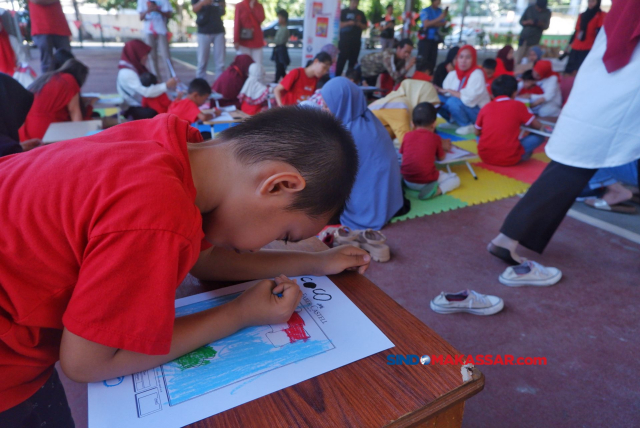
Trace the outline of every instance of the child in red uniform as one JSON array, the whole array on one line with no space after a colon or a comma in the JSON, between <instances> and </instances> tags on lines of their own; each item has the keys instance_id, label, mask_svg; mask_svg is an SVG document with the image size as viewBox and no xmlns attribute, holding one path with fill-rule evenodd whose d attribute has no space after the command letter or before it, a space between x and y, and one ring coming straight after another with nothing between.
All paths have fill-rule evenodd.
<instances>
[{"instance_id":1,"label":"child in red uniform","mask_svg":"<svg viewBox=\"0 0 640 428\"><path fill-rule=\"evenodd\" d=\"M417 80L421 80L429 82L433 81L432 80L432 76L430 73L429 64L425 57L419 57L416 63L416 70L411 78Z\"/></svg>"},{"instance_id":2,"label":"child in red uniform","mask_svg":"<svg viewBox=\"0 0 640 428\"><path fill-rule=\"evenodd\" d=\"M215 114L205 113L200 110L200 106L206 103L212 92L211 88L205 79L197 78L190 82L187 95L184 99L174 101L168 108L168 114L174 114L192 124L198 120L203 121L211 120Z\"/></svg>"},{"instance_id":3,"label":"child in red uniform","mask_svg":"<svg viewBox=\"0 0 640 428\"><path fill-rule=\"evenodd\" d=\"M476 133L479 137L478 148L478 154L484 163L500 166L511 166L530 157L534 149L544 142L544 137L536 134L531 134L519 140L521 124L538 129L543 128L536 118L522 102L514 100L517 90L517 82L515 78L506 74L497 78L492 84L492 93L495 98L481 109L475 125Z\"/></svg>"},{"instance_id":4,"label":"child in red uniform","mask_svg":"<svg viewBox=\"0 0 640 428\"><path fill-rule=\"evenodd\" d=\"M241 103L241 110L250 115L254 115L267 108L267 101L269 94L269 88L262 82L265 73L262 65L256 63L249 65L248 77L243 86L238 97L238 98Z\"/></svg>"},{"instance_id":5,"label":"child in red uniform","mask_svg":"<svg viewBox=\"0 0 640 428\"><path fill-rule=\"evenodd\" d=\"M301 301L302 293L297 284L280 275L331 275L353 267L364 273L371 257L359 248L344 246L313 254L293 251L258 251L272 240L298 241L315 235L344 207L357 173L358 156L351 136L330 114L317 109L293 108L269 110L222 132L215 140L202 143L199 133L186 122L170 114L119 125L92 136L57 143L29 152L0 158L0 220L3 244L0 252L0 426L19 427L32 420L57 428L72 426L70 412L53 366L59 358L63 372L76 382L95 382L153 368L248 326L285 323ZM276 278L260 282L229 303L196 314L175 318L174 306L175 290L189 272L203 280L243 281L258 278ZM38 221L34 220L32 207L38 207Z\"/></svg>"},{"instance_id":6,"label":"child in red uniform","mask_svg":"<svg viewBox=\"0 0 640 428\"><path fill-rule=\"evenodd\" d=\"M152 98L142 97L142 101L141 103L142 107L146 107L155 110L158 114L165 113L169 110L168 109L172 102L169 98L165 92L159 96ZM145 87L149 87L158 84L157 77L153 74L149 72L145 72L140 75L140 83ZM175 101L178 101L182 99L181 92Z\"/></svg>"},{"instance_id":7,"label":"child in red uniform","mask_svg":"<svg viewBox=\"0 0 640 428\"><path fill-rule=\"evenodd\" d=\"M74 59L70 59L59 69L42 75L29 86L29 90L36 95L24 125L20 129L20 141L37 138L42 139L51 123L71 121L83 121L83 116L80 97L80 89L86 80L89 70L85 65Z\"/></svg>"},{"instance_id":8,"label":"child in red uniform","mask_svg":"<svg viewBox=\"0 0 640 428\"><path fill-rule=\"evenodd\" d=\"M316 89L317 80L328 73L332 63L332 58L327 52L320 52L306 68L297 68L289 72L281 82L275 88L274 93L278 106L292 105L298 103L307 99L313 95Z\"/></svg>"},{"instance_id":9,"label":"child in red uniform","mask_svg":"<svg viewBox=\"0 0 640 428\"><path fill-rule=\"evenodd\" d=\"M534 94L539 95L544 94L544 91L537 84L537 80L533 76L532 70L526 70L522 76L522 80L519 85L518 95L530 94Z\"/></svg>"},{"instance_id":10,"label":"child in red uniform","mask_svg":"<svg viewBox=\"0 0 640 428\"><path fill-rule=\"evenodd\" d=\"M436 169L435 160L442 160L445 156L445 151L451 150L451 140L442 140L440 136L435 133L437 114L437 110L431 103L421 102L413 109L412 118L412 126L413 130L405 134L400 151L402 155L401 172L406 186L411 189L419 191L419 198L424 200L446 193L460 186L460 180L456 173L447 173Z\"/></svg>"}]
</instances>

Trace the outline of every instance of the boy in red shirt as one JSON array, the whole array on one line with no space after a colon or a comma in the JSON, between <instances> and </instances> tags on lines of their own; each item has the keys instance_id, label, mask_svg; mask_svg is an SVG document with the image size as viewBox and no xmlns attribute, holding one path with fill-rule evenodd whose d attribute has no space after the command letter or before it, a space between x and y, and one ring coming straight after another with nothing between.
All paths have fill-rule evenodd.
<instances>
[{"instance_id":1,"label":"boy in red shirt","mask_svg":"<svg viewBox=\"0 0 640 428\"><path fill-rule=\"evenodd\" d=\"M274 89L274 93L278 106L294 105L311 97L315 92L318 79L327 74L332 64L332 58L327 52L320 52L308 66L304 68L300 67L289 72Z\"/></svg>"},{"instance_id":2,"label":"boy in red shirt","mask_svg":"<svg viewBox=\"0 0 640 428\"><path fill-rule=\"evenodd\" d=\"M207 121L212 119L219 114L216 109L213 114L209 113L205 113L200 110L200 106L206 103L212 92L212 90L207 81L201 78L196 78L190 82L187 93L184 99L174 101L169 107L167 113L173 114L190 123L198 121Z\"/></svg>"},{"instance_id":3,"label":"boy in red shirt","mask_svg":"<svg viewBox=\"0 0 640 428\"><path fill-rule=\"evenodd\" d=\"M0 380L0 426L18 427L35 420L57 428L72 426L71 415L53 366L59 358L64 373L76 382L95 382L152 368L251 325L286 323L303 296L297 284L280 275L331 275L353 267L364 273L371 259L364 250L346 245L318 253L258 250L273 240L298 241L315 235L344 207L356 177L358 159L352 136L328 113L317 109L288 108L268 110L220 133L216 139L202 143L200 134L177 116L165 114L116 126L95 135L66 141L0 159ZM222 306L176 319L174 309L175 290L189 272L201 280L243 281L258 278L277 278L260 282L234 300ZM33 208L38 207L37 217L47 221L35 221ZM316 150L307 150L311 141Z\"/></svg>"},{"instance_id":4,"label":"boy in red shirt","mask_svg":"<svg viewBox=\"0 0 640 428\"><path fill-rule=\"evenodd\" d=\"M172 102L169 98L165 92L159 96L152 98L143 97L141 102L142 107L150 108L156 111L158 114L167 113L168 109ZM158 83L157 78L155 75L149 72L145 72L140 75L140 81L143 86L148 87L154 85ZM182 99L182 93L179 93L175 101L178 101Z\"/></svg>"},{"instance_id":5,"label":"boy in red shirt","mask_svg":"<svg viewBox=\"0 0 640 428\"><path fill-rule=\"evenodd\" d=\"M401 171L405 185L410 189L419 191L419 198L423 200L446 193L460 186L460 180L456 173L447 173L436 169L435 160L442 160L445 156L445 151L451 151L451 141L442 139L435 133L437 114L437 109L430 103L424 102L419 104L413 109L412 118L412 126L413 130L405 134L400 151L402 156Z\"/></svg>"},{"instance_id":6,"label":"boy in red shirt","mask_svg":"<svg viewBox=\"0 0 640 428\"><path fill-rule=\"evenodd\" d=\"M430 82L432 81L432 76L430 73L429 64L425 57L418 57L416 64L416 69L414 73L410 79L419 80Z\"/></svg>"},{"instance_id":7,"label":"boy in red shirt","mask_svg":"<svg viewBox=\"0 0 640 428\"><path fill-rule=\"evenodd\" d=\"M518 85L516 80L513 76L503 75L495 79L492 85L493 100L481 109L475 125L476 133L479 137L478 154L483 162L491 165L504 166L511 166L530 157L534 149L544 142L544 137L536 134L530 134L520 140L521 126L523 125L542 130L542 125L522 102L514 100Z\"/></svg>"}]
</instances>

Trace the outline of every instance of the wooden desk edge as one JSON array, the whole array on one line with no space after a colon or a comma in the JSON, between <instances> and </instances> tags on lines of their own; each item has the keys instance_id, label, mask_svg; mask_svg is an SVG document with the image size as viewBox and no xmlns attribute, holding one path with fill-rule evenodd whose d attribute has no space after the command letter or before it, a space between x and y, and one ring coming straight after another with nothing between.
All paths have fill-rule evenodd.
<instances>
[{"instance_id":1,"label":"wooden desk edge","mask_svg":"<svg viewBox=\"0 0 640 428\"><path fill-rule=\"evenodd\" d=\"M438 398L428 405L416 411L409 413L394 421L386 425L385 428L399 428L412 427L425 422L456 405L467 400L480 392L484 389L485 381L484 376L476 366L473 369L472 379Z\"/></svg>"}]
</instances>

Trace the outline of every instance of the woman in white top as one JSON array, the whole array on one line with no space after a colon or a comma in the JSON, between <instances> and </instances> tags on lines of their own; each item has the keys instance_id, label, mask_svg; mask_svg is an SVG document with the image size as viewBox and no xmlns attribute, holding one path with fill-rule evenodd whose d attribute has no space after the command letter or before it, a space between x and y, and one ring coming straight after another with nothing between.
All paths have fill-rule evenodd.
<instances>
[{"instance_id":1,"label":"woman in white top","mask_svg":"<svg viewBox=\"0 0 640 428\"><path fill-rule=\"evenodd\" d=\"M544 92L540 95L532 94L525 94L521 97L531 99L530 107L533 113L540 117L558 117L562 108L562 94L560 88L560 77L558 73L553 72L551 62L544 60L537 61L532 71L533 77L538 80L538 84Z\"/></svg>"},{"instance_id":2,"label":"woman in white top","mask_svg":"<svg viewBox=\"0 0 640 428\"><path fill-rule=\"evenodd\" d=\"M150 118L154 117L157 113L154 109L141 107L143 97L150 98L154 98L164 93L169 89L176 89L177 82L175 78L171 78L167 82L148 86L143 86L140 80L140 74L148 72L144 64L152 48L140 40L132 40L125 44L118 66L119 70L117 77L117 91L123 97L125 110L124 116L134 120Z\"/></svg>"},{"instance_id":3,"label":"woman in white top","mask_svg":"<svg viewBox=\"0 0 640 428\"><path fill-rule=\"evenodd\" d=\"M474 47L466 45L459 49L456 59L455 69L448 74L443 83L443 88L438 90L442 104L439 112L449 123L456 122L459 126L455 132L462 135L474 133L474 124L481 108L489 102L490 98L486 88L484 72L477 64L477 53Z\"/></svg>"},{"instance_id":4,"label":"woman in white top","mask_svg":"<svg viewBox=\"0 0 640 428\"><path fill-rule=\"evenodd\" d=\"M640 44L634 34L640 33L640 11L635 0L619 0L614 2L604 24L605 31L600 31L593 47L578 73L571 93L546 148L546 152L552 161L506 218L498 236L489 244L488 251L511 264L522 263L523 259L515 252L519 244L539 253L543 251L576 198L599 168L621 166L640 159L640 78ZM511 267L501 275L501 282L510 285L552 285L562 276L558 269L541 267L538 263L524 261L516 273Z\"/></svg>"}]
</instances>

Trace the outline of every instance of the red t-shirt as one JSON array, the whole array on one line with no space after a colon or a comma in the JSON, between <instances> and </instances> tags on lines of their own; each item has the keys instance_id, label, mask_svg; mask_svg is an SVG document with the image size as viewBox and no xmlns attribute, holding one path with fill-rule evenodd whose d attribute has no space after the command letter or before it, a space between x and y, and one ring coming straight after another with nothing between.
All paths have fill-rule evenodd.
<instances>
[{"instance_id":1,"label":"red t-shirt","mask_svg":"<svg viewBox=\"0 0 640 428\"><path fill-rule=\"evenodd\" d=\"M419 184L424 184L437 181L439 176L439 172L436 168L435 163L436 159L443 157L445 153L442 147L442 140L440 136L426 129L416 129L405 134L403 140L400 151L402 155L401 174L406 181Z\"/></svg>"},{"instance_id":2,"label":"red t-shirt","mask_svg":"<svg viewBox=\"0 0 640 428\"><path fill-rule=\"evenodd\" d=\"M20 140L23 141L34 138L43 138L48 128L51 123L71 121L71 119L68 109L68 105L72 98L81 91L76 79L71 74L65 73L59 73L51 77L51 78L34 98L34 101L23 126L19 129Z\"/></svg>"},{"instance_id":3,"label":"red t-shirt","mask_svg":"<svg viewBox=\"0 0 640 428\"><path fill-rule=\"evenodd\" d=\"M518 95L527 94L534 94L539 95L544 94L544 92L540 86L536 85L533 86L529 88L525 88L523 87L518 93Z\"/></svg>"},{"instance_id":4,"label":"red t-shirt","mask_svg":"<svg viewBox=\"0 0 640 428\"><path fill-rule=\"evenodd\" d=\"M248 103L244 100L241 105L241 111L249 115L254 115L260 113L264 108L265 110L265 106L264 104L252 105Z\"/></svg>"},{"instance_id":5,"label":"red t-shirt","mask_svg":"<svg viewBox=\"0 0 640 428\"><path fill-rule=\"evenodd\" d=\"M525 150L520 143L519 138L521 125L528 125L536 118L523 103L504 96L499 96L483 107L480 111L475 125L481 132L478 145L478 154L485 163L500 166L509 166L514 165L520 161Z\"/></svg>"},{"instance_id":6,"label":"red t-shirt","mask_svg":"<svg viewBox=\"0 0 640 428\"><path fill-rule=\"evenodd\" d=\"M300 67L291 71L281 80L280 84L284 87L285 91L284 95L282 95L282 101L283 105L293 105L305 100L312 96L316 90L317 78L315 77L307 77L304 68Z\"/></svg>"},{"instance_id":7,"label":"red t-shirt","mask_svg":"<svg viewBox=\"0 0 640 428\"><path fill-rule=\"evenodd\" d=\"M571 48L577 50L590 50L593 46L597 35L598 29L603 26L606 13L601 10L597 15L590 20L587 26L586 36L584 40L579 39L580 28L580 24L582 16L580 15L577 21L576 26L576 35L572 43Z\"/></svg>"},{"instance_id":8,"label":"red t-shirt","mask_svg":"<svg viewBox=\"0 0 640 428\"><path fill-rule=\"evenodd\" d=\"M142 107L146 107L151 108L160 114L163 113L167 113L168 109L172 102L168 97L166 93L164 93L157 97L151 98L142 97L142 104L141 102Z\"/></svg>"},{"instance_id":9,"label":"red t-shirt","mask_svg":"<svg viewBox=\"0 0 640 428\"><path fill-rule=\"evenodd\" d=\"M420 80L430 82L432 81L432 76L427 73L421 72L416 70L411 78L415 80Z\"/></svg>"},{"instance_id":10,"label":"red t-shirt","mask_svg":"<svg viewBox=\"0 0 640 428\"><path fill-rule=\"evenodd\" d=\"M195 204L196 191L192 178L186 143L203 141L200 134L177 117L164 114L150 120L140 120L120 125L91 136L57 143L24 153L0 158L0 225L0 380L0 412L21 403L44 384L58 358L63 327L86 339L106 346L147 354L167 354L170 349L174 317L175 290L199 257L203 236L201 214Z\"/></svg>"},{"instance_id":11,"label":"red t-shirt","mask_svg":"<svg viewBox=\"0 0 640 428\"><path fill-rule=\"evenodd\" d=\"M29 2L29 9L31 21L31 35L48 35L71 36L71 33L61 5L59 1L54 3L45 5L41 4L36 4L30 1Z\"/></svg>"},{"instance_id":12,"label":"red t-shirt","mask_svg":"<svg viewBox=\"0 0 640 428\"><path fill-rule=\"evenodd\" d=\"M194 123L198 120L198 116L201 112L200 108L191 100L187 98L178 101L174 101L169 107L167 113L173 114L186 121L190 123Z\"/></svg>"}]
</instances>

